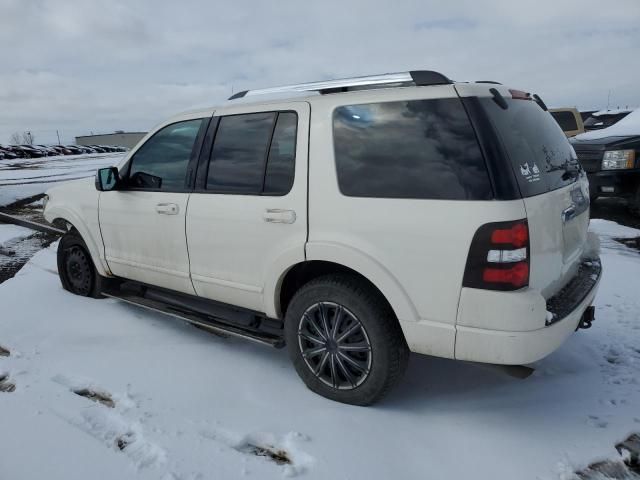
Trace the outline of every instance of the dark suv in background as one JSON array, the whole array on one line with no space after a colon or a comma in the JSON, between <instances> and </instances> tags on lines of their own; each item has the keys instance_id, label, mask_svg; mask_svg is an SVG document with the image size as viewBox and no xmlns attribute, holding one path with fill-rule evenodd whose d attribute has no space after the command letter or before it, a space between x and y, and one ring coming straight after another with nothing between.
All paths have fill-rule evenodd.
<instances>
[{"instance_id":1,"label":"dark suv in background","mask_svg":"<svg viewBox=\"0 0 640 480\"><path fill-rule=\"evenodd\" d=\"M574 137L570 140L583 167L587 171L590 187L590 197L592 201L600 197L618 197L626 199L634 213L640 215L640 109L637 109L612 126L580 135Z\"/></svg>"}]
</instances>

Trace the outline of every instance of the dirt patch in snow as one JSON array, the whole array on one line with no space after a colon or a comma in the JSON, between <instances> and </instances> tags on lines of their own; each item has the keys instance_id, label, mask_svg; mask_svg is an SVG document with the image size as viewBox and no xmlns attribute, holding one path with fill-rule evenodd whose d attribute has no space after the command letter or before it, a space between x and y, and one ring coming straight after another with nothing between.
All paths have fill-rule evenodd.
<instances>
[{"instance_id":1,"label":"dirt patch in snow","mask_svg":"<svg viewBox=\"0 0 640 480\"><path fill-rule=\"evenodd\" d=\"M615 238L613 239L627 246L628 247L638 250L640 250L640 237L637 237L633 238Z\"/></svg>"},{"instance_id":2,"label":"dirt patch in snow","mask_svg":"<svg viewBox=\"0 0 640 480\"><path fill-rule=\"evenodd\" d=\"M100 403L110 408L115 408L115 403L110 394L86 388L82 389L74 390L74 393L95 402ZM125 448L120 448L121 450Z\"/></svg>"},{"instance_id":3,"label":"dirt patch in snow","mask_svg":"<svg viewBox=\"0 0 640 480\"><path fill-rule=\"evenodd\" d=\"M584 469L576 472L576 476L581 480L640 480L640 434L633 434L622 442L618 443L615 447L622 458L619 460L606 460L593 463Z\"/></svg>"},{"instance_id":4,"label":"dirt patch in snow","mask_svg":"<svg viewBox=\"0 0 640 480\"><path fill-rule=\"evenodd\" d=\"M247 443L236 448L237 450L246 453L268 458L279 465L288 465L292 464L292 460L290 458L288 453L284 450L269 446L261 446Z\"/></svg>"},{"instance_id":5,"label":"dirt patch in snow","mask_svg":"<svg viewBox=\"0 0 640 480\"><path fill-rule=\"evenodd\" d=\"M15 384L9 381L9 378L8 374L2 374L4 375L0 375L0 392L7 393L13 392L16 388Z\"/></svg>"}]
</instances>

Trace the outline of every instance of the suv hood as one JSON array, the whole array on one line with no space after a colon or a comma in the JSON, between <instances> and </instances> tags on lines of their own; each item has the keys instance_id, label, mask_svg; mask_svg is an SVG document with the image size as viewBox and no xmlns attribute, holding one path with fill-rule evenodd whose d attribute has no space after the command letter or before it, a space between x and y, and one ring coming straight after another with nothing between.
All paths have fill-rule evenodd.
<instances>
[{"instance_id":1,"label":"suv hood","mask_svg":"<svg viewBox=\"0 0 640 480\"><path fill-rule=\"evenodd\" d=\"M584 135L579 135L570 139L570 141L575 148L579 148L582 146L614 146L624 144L630 141L635 141L640 140L640 134L636 136L631 135L623 136L608 136L593 138L588 137L586 138L580 138Z\"/></svg>"}]
</instances>

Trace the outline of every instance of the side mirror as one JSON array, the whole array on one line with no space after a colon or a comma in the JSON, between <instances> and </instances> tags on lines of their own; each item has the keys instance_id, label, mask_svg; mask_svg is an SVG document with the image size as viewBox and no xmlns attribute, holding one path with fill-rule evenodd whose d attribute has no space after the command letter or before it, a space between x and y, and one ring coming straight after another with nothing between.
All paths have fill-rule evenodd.
<instances>
[{"instance_id":1,"label":"side mirror","mask_svg":"<svg viewBox=\"0 0 640 480\"><path fill-rule=\"evenodd\" d=\"M110 167L106 168L102 168L97 171L95 181L95 186L98 191L111 191L117 189L119 182L120 184L119 170L115 167Z\"/></svg>"}]
</instances>

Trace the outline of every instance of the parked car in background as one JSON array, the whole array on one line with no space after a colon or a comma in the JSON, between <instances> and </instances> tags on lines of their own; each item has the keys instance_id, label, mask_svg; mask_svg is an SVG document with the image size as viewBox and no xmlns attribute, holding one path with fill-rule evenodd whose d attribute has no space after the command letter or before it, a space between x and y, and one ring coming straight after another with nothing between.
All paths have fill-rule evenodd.
<instances>
[{"instance_id":1,"label":"parked car in background","mask_svg":"<svg viewBox=\"0 0 640 480\"><path fill-rule=\"evenodd\" d=\"M72 145L65 145L64 148L65 148L69 151L71 155L76 155L81 154L84 152L78 146Z\"/></svg>"},{"instance_id":2,"label":"parked car in background","mask_svg":"<svg viewBox=\"0 0 640 480\"><path fill-rule=\"evenodd\" d=\"M185 113L164 121L117 166L99 170L95 179L83 179L54 187L46 193L44 215L49 222L64 222L68 229L58 245L58 271L64 288L80 296L106 295L176 316L214 331L288 349L297 373L311 390L333 400L365 406L382 398L401 377L411 352L468 361L517 365L532 363L555 351L578 328L590 327L601 269L588 234L589 215L588 182L570 145L538 96L494 83L455 83L437 72L417 71L238 93L218 107Z\"/></svg>"},{"instance_id":3,"label":"parked car in background","mask_svg":"<svg viewBox=\"0 0 640 480\"><path fill-rule=\"evenodd\" d=\"M33 146L47 152L48 154L49 155L54 156L59 154L57 150L51 146L43 145L38 144Z\"/></svg>"},{"instance_id":4,"label":"parked car in background","mask_svg":"<svg viewBox=\"0 0 640 480\"><path fill-rule=\"evenodd\" d=\"M26 151L29 157L32 158L39 158L48 156L48 152L47 151L32 145L19 145L19 147Z\"/></svg>"},{"instance_id":5,"label":"parked car in background","mask_svg":"<svg viewBox=\"0 0 640 480\"><path fill-rule=\"evenodd\" d=\"M560 126L567 137L572 137L585 131L582 118L577 109L573 108L553 108L548 110Z\"/></svg>"},{"instance_id":6,"label":"parked car in background","mask_svg":"<svg viewBox=\"0 0 640 480\"><path fill-rule=\"evenodd\" d=\"M587 132L572 138L571 142L581 164L588 174L591 200L595 201L598 197L618 197L626 199L631 209L640 216L640 108L626 114L624 118L608 128Z\"/></svg>"},{"instance_id":7,"label":"parked car in background","mask_svg":"<svg viewBox=\"0 0 640 480\"><path fill-rule=\"evenodd\" d=\"M602 129L609 127L613 125L624 118L634 110L626 108L624 109L610 109L593 112L589 118L584 121L584 127L586 131Z\"/></svg>"},{"instance_id":8,"label":"parked car in background","mask_svg":"<svg viewBox=\"0 0 640 480\"><path fill-rule=\"evenodd\" d=\"M581 110L580 113L583 123L589 118L593 115L593 113L597 112L597 110Z\"/></svg>"},{"instance_id":9,"label":"parked car in background","mask_svg":"<svg viewBox=\"0 0 640 480\"><path fill-rule=\"evenodd\" d=\"M0 145L0 153L2 153L4 159L6 160L10 160L18 158L18 155L5 147Z\"/></svg>"}]
</instances>

